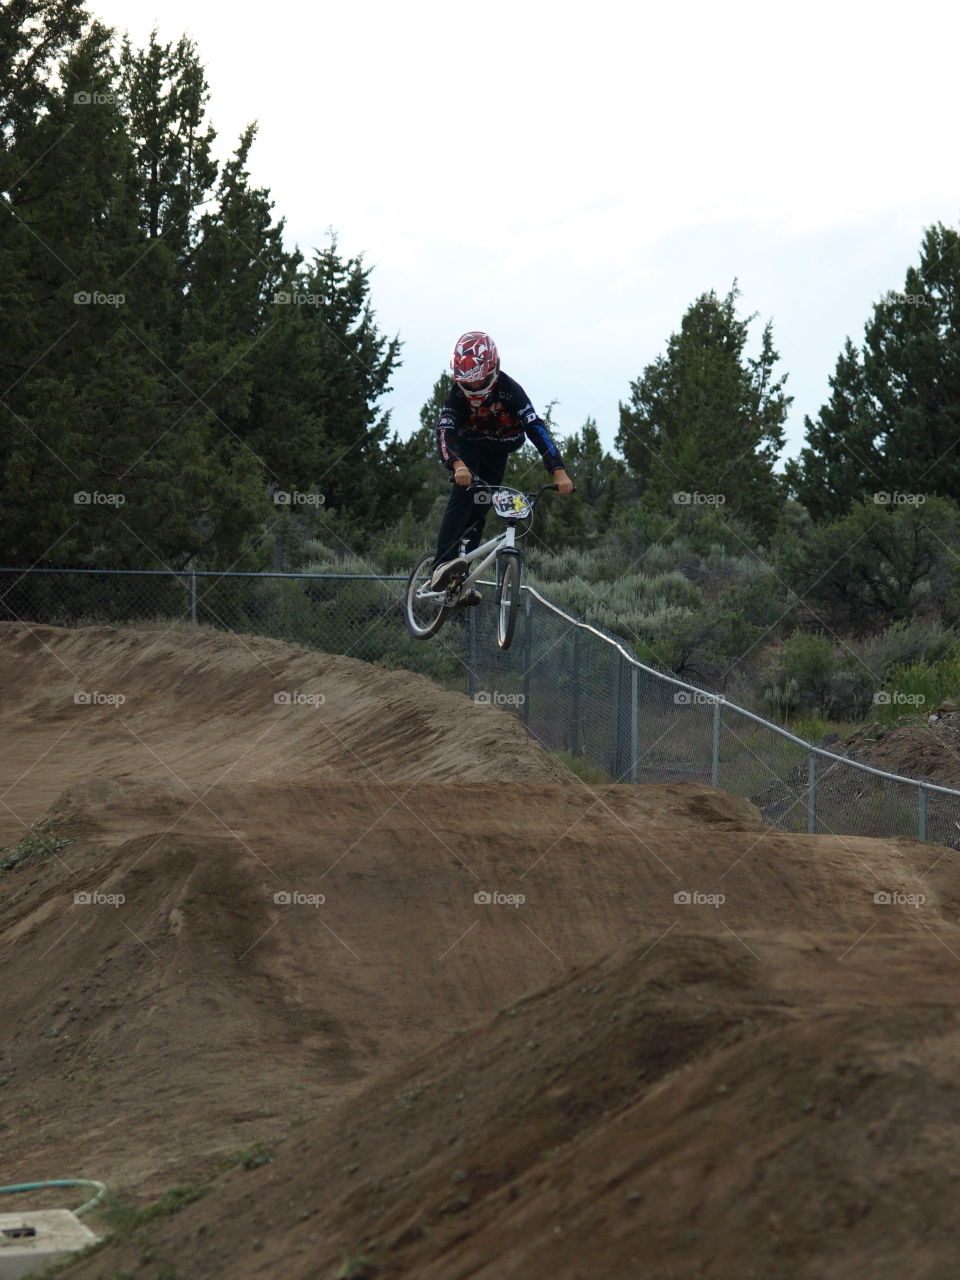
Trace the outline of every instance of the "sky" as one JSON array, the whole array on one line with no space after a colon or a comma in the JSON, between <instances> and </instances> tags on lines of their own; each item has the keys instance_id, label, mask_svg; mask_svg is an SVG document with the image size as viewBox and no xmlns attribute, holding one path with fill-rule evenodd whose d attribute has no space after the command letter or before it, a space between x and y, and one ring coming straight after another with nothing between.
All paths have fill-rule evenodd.
<instances>
[{"instance_id":1,"label":"sky","mask_svg":"<svg viewBox=\"0 0 960 1280\"><path fill-rule=\"evenodd\" d=\"M960 204L955 83L949 63L960 36L960 9L950 3L837 0L779 7L751 1L625 6L622 0L565 6L533 0L491 0L460 7L438 0L239 3L177 0L86 0L91 13L141 46L155 26L162 41L193 37L210 84L209 118L217 129L219 156L229 154L246 123L259 122L250 167L253 183L269 189L289 240L308 254L335 230L341 254L362 254L371 273L371 299L381 331L402 340L402 362L384 404L399 435L408 436L461 331L484 328L500 346L503 368L523 385L539 409L556 400L553 418L561 432L575 431L592 415L610 448L631 383L660 355L694 298L711 288L724 295L736 279L755 344L768 319L792 396L784 458L803 447L803 415L817 415L845 337L860 341L873 304L917 261L923 229L936 222L957 226Z\"/></svg>"}]
</instances>

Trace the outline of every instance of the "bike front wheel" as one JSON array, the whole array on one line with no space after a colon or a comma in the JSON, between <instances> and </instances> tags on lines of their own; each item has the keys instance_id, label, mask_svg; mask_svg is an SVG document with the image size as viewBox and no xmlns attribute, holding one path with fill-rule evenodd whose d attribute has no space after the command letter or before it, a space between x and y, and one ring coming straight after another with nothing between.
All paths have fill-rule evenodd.
<instances>
[{"instance_id":1,"label":"bike front wheel","mask_svg":"<svg viewBox=\"0 0 960 1280\"><path fill-rule=\"evenodd\" d=\"M429 586L432 573L434 556L428 552L417 562L408 579L404 600L404 610L406 625L412 636L419 639L425 639L435 635L446 619L447 610L444 604L435 600L422 599L420 593Z\"/></svg>"},{"instance_id":2,"label":"bike front wheel","mask_svg":"<svg viewBox=\"0 0 960 1280\"><path fill-rule=\"evenodd\" d=\"M510 647L514 633L520 589L520 580L519 557L514 553L500 555L498 562L498 583L496 601L497 629L497 643L503 651Z\"/></svg>"}]
</instances>

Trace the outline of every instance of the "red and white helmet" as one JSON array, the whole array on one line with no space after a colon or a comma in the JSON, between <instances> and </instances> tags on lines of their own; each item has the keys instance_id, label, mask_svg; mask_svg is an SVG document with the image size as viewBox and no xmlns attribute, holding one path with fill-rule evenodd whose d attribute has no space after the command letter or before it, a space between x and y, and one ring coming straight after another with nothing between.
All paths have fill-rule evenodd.
<instances>
[{"instance_id":1,"label":"red and white helmet","mask_svg":"<svg viewBox=\"0 0 960 1280\"><path fill-rule=\"evenodd\" d=\"M456 342L451 359L451 365L453 380L470 400L481 400L488 394L495 384L499 372L500 362L496 345L487 333L479 331L470 331L463 334Z\"/></svg>"}]
</instances>

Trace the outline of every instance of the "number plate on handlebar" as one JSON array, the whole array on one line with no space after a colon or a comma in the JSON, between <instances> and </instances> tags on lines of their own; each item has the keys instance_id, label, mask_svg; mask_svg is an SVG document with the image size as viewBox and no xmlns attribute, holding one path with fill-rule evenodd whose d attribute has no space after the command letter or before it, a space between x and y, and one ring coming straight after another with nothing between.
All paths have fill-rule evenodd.
<instances>
[{"instance_id":1,"label":"number plate on handlebar","mask_svg":"<svg viewBox=\"0 0 960 1280\"><path fill-rule=\"evenodd\" d=\"M504 518L527 519L532 513L532 508L524 494L518 491L509 489L501 489L493 492L491 496L491 502L496 514Z\"/></svg>"}]
</instances>

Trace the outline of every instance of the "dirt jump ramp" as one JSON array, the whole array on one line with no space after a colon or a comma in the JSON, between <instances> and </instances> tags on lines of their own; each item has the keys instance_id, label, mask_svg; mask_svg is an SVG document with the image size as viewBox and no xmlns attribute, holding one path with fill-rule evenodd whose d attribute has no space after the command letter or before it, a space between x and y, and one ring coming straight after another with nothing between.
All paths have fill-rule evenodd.
<instances>
[{"instance_id":1,"label":"dirt jump ramp","mask_svg":"<svg viewBox=\"0 0 960 1280\"><path fill-rule=\"evenodd\" d=\"M856 1275L885 1275L882 1252L933 1277L954 1234L946 1215L957 1045L953 995L960 966L956 853L911 842L793 836L766 828L748 803L699 785L587 787L546 754L508 713L438 689L424 678L255 638L217 634L1 625L3 845L15 847L28 828L72 842L0 873L2 1165L10 1181L79 1174L102 1178L137 1203L181 1182L213 1183L214 1189L154 1233L172 1267L178 1229L197 1237L182 1275L334 1276L354 1256L357 1276L435 1277ZM69 1273L108 1277L130 1264L122 1241ZM894 1221L887 1209L907 1195L913 1169L924 1203ZM255 1142L270 1158L225 1165ZM268 1218L287 1225L263 1247Z\"/></svg>"}]
</instances>

